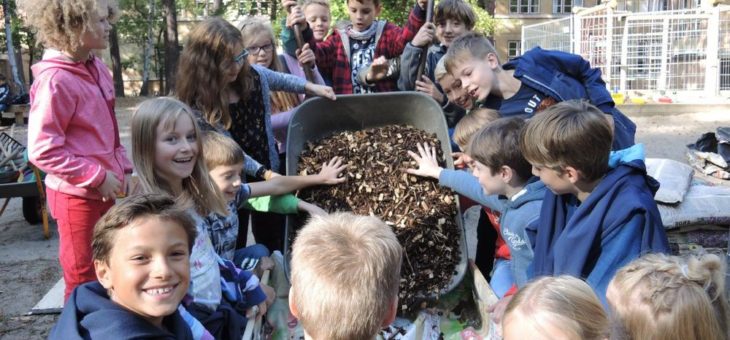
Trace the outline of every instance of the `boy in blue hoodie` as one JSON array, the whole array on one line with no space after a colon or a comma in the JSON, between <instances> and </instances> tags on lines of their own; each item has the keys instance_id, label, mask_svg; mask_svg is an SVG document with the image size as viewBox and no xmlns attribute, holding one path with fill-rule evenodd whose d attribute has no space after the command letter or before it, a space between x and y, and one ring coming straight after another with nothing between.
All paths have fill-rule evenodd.
<instances>
[{"instance_id":1,"label":"boy in blue hoodie","mask_svg":"<svg viewBox=\"0 0 730 340\"><path fill-rule=\"evenodd\" d=\"M472 32L463 35L452 43L444 58L447 71L461 82L461 86L476 102L498 110L503 117L519 115L530 117L547 107L563 101L575 99L584 99L596 106L609 117L614 130L613 151L633 146L636 127L634 123L617 109L601 77L600 69L590 67L589 63L580 56L564 52L544 50L537 47L526 52L521 56L501 66L493 45L481 34Z\"/></svg>"},{"instance_id":2,"label":"boy in blue hoodie","mask_svg":"<svg viewBox=\"0 0 730 340\"><path fill-rule=\"evenodd\" d=\"M173 199L162 195L141 195L128 198L115 206L99 220L94 229L92 246L94 267L98 280L78 286L72 293L66 304L58 322L50 333L49 339L193 339L190 327L181 316L178 307L186 293L190 282L189 256L196 234L194 222L186 211L176 206Z\"/></svg>"},{"instance_id":3,"label":"boy in blue hoodie","mask_svg":"<svg viewBox=\"0 0 730 340\"><path fill-rule=\"evenodd\" d=\"M606 288L617 269L646 252L668 252L668 242L656 203L653 198L659 184L645 173L643 145L636 145L624 150L611 153L612 137L611 126L602 111L585 101L568 101L557 104L534 116L527 124L520 141L520 146L525 157L532 165L533 172L550 190L544 197L539 224L536 230L532 277L568 274L585 279L606 306Z\"/></svg>"},{"instance_id":4,"label":"boy in blue hoodie","mask_svg":"<svg viewBox=\"0 0 730 340\"><path fill-rule=\"evenodd\" d=\"M532 260L533 254L532 247L526 232L528 228L534 229L539 219L542 200L546 190L542 182L531 174L531 167L519 149L520 134L526 123L522 119L515 117L498 119L488 124L473 136L467 150L473 174L462 171L444 169L438 166L435 149L431 146L419 145L419 154L409 151L409 155L418 163L419 168L406 170L411 174L439 179L439 184L448 187L480 204L500 213L501 236L509 247L512 261L495 262L495 274L499 272L499 268L504 265L510 266L509 280L492 276L492 283L495 292L501 292L500 297L510 294L527 283L527 269ZM496 286L494 282L507 282Z\"/></svg>"}]
</instances>

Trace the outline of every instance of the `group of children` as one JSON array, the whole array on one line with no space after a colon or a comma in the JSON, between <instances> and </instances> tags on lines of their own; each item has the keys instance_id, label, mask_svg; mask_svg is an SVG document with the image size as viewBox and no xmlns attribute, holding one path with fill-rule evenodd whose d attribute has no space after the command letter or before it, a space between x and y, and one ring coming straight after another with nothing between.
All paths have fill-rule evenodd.
<instances>
[{"instance_id":1,"label":"group of children","mask_svg":"<svg viewBox=\"0 0 730 340\"><path fill-rule=\"evenodd\" d=\"M507 339L544 338L721 339L729 334L723 263L716 257L682 258L667 256L668 243L653 196L658 184L646 174L641 145L634 145L635 125L615 107L599 72L579 56L536 48L502 66L487 38L472 31L476 15L463 0L441 0L435 7L434 23L424 23L426 1L417 1L404 28L376 19L382 7L378 0L346 0L350 22L330 32L329 4L322 0L281 2L290 12L282 35L284 54L277 57L277 40L269 23L247 18L239 28L218 17L205 20L191 29L178 65L175 97L149 99L138 106L131 118L132 162L120 142L111 75L93 51L106 48L111 25L118 10L113 0L20 1L20 6L46 48L43 59L34 66L28 141L29 159L46 173L48 205L59 227L59 259L64 273L66 306L51 338L142 337L198 339L240 339L247 319L266 311L278 292L259 282L257 273L270 268L269 251L281 248L282 214L304 211L312 216L292 247L290 309L311 339L367 339L396 318L402 249L390 228L377 218L326 212L289 194L311 185L335 185L344 181L345 162L338 157L323 165L317 175L282 177L279 173L289 116L306 94L337 100L335 95L411 89L429 94L442 108L456 146L463 151L456 163L469 169L440 169L433 145L421 145L410 154L419 167L405 170L412 175L431 177L484 207L485 224L498 233L494 254L478 254L489 258L491 283L501 301L491 308ZM307 44L297 49L289 27L299 27ZM249 214L257 244L246 248ZM415 79L421 53L426 53L425 74ZM304 78L306 67L316 75L311 83ZM133 168L139 183L133 187L130 178ZM116 205L116 197L129 196Z\"/></svg>"}]
</instances>

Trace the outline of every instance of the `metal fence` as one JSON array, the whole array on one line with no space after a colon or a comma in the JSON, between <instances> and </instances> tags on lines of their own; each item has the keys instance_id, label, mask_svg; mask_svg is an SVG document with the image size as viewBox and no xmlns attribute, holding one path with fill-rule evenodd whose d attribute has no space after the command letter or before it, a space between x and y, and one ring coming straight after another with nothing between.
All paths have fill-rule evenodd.
<instances>
[{"instance_id":1,"label":"metal fence","mask_svg":"<svg viewBox=\"0 0 730 340\"><path fill-rule=\"evenodd\" d=\"M702 91L713 96L721 90L730 90L730 6L721 6L705 9L698 8L681 10L634 13L621 11L602 5L582 11L569 17L522 27L522 51L538 46L548 49L556 49L581 55L594 66L602 69L604 79L611 90L619 91L636 90L681 91Z\"/></svg>"}]
</instances>

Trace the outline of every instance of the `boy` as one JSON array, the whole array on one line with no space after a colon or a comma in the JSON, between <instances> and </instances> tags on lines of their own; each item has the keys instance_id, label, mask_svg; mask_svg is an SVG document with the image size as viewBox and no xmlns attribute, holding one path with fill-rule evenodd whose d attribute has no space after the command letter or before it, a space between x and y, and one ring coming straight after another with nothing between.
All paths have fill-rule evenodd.
<instances>
[{"instance_id":1,"label":"boy","mask_svg":"<svg viewBox=\"0 0 730 340\"><path fill-rule=\"evenodd\" d=\"M531 175L530 165L523 156L519 148L520 134L525 124L522 119L515 117L498 119L488 124L473 136L466 152L472 160L473 176L465 172L439 168L434 148L419 144L419 154L409 151L409 155L419 164L419 169L408 169L407 173L439 179L439 184L451 188L457 192L499 213L500 217L501 235L508 246L512 261L497 261L495 272L499 271L501 266L509 266L511 270L504 272L504 276L511 276L511 280L503 277L493 277L491 281L500 280L501 285L492 284L496 292L501 292L500 297L508 293L514 283L518 287L524 286L528 281L527 270L533 255L530 241L527 236L527 229L536 224L540 215L540 209L545 191L544 184Z\"/></svg>"},{"instance_id":2,"label":"boy","mask_svg":"<svg viewBox=\"0 0 730 340\"><path fill-rule=\"evenodd\" d=\"M253 190L257 195L263 186L268 186L271 182L242 183L242 174L244 163L244 154L239 145L232 139L215 132L205 132L202 137L205 152L203 157L211 177L225 198L229 203L227 216L212 214L207 217L210 237L216 252L224 259L231 261L238 266L244 269L252 269L258 261L251 259L257 259L268 256L268 250L263 246L258 244L241 249L236 249L236 241L238 237L238 218L237 209L244 204L258 211L269 211L284 214L295 213L299 210L306 211L312 214L326 214L323 210L316 206L300 200L291 194L280 196L266 196L250 199Z\"/></svg>"},{"instance_id":3,"label":"boy","mask_svg":"<svg viewBox=\"0 0 730 340\"><path fill-rule=\"evenodd\" d=\"M444 55L450 45L456 38L473 29L476 16L470 5L462 0L441 0L436 7L434 15L435 31L433 23L427 23L422 26L411 42L407 44L401 56L401 70L397 88L404 91L411 91L415 90L428 94L441 105L447 121L447 125L451 130L464 115L465 111L454 104L449 102L435 76L435 69L438 62ZM421 56L424 47L428 47L423 79L416 79ZM434 33L440 44L432 44Z\"/></svg>"},{"instance_id":4,"label":"boy","mask_svg":"<svg viewBox=\"0 0 730 340\"><path fill-rule=\"evenodd\" d=\"M501 66L493 46L483 35L471 32L464 35L454 42L445 57L445 65L448 72L461 81L461 85L471 97L480 102L501 100L499 107L495 107L503 117L519 115L532 116L536 113L558 102L574 99L587 99L609 117L614 131L613 150L620 150L634 145L635 124L616 108L603 80L599 69L591 68L589 63L580 56L558 51L552 51L535 48Z\"/></svg>"},{"instance_id":5,"label":"boy","mask_svg":"<svg viewBox=\"0 0 730 340\"><path fill-rule=\"evenodd\" d=\"M659 184L647 175L643 159L643 145L639 144L625 150L611 153L612 137L611 127L602 111L584 101L567 101L552 106L529 121L521 137L520 146L525 157L532 165L533 172L551 190L545 196L536 235L533 277L566 274L585 278L605 305L606 288L617 269L645 252L668 252L668 243L663 225L653 196Z\"/></svg>"},{"instance_id":6,"label":"boy","mask_svg":"<svg viewBox=\"0 0 730 340\"><path fill-rule=\"evenodd\" d=\"M49 335L50 339L119 339L126 338L193 339L190 329L178 312L178 306L186 293L190 282L189 256L196 234L194 222L186 211L176 206L173 199L164 195L150 194L129 197L113 207L94 226L92 246L94 268L98 281L82 284L75 289L68 300L58 322Z\"/></svg>"},{"instance_id":7,"label":"boy","mask_svg":"<svg viewBox=\"0 0 730 340\"><path fill-rule=\"evenodd\" d=\"M347 0L348 11L351 23L347 28L337 30L324 41L317 42L302 15L291 23L300 23L304 39L315 52L317 66L323 77L332 79L332 86L336 94L352 94L393 91L397 89L396 81L386 77L390 64L387 59L399 57L408 41L412 39L425 20L425 7L428 0L418 0L418 4L411 12L404 29L385 21L375 20L381 9L380 0Z\"/></svg>"},{"instance_id":8,"label":"boy","mask_svg":"<svg viewBox=\"0 0 730 340\"><path fill-rule=\"evenodd\" d=\"M291 286L289 296L289 305L291 312L301 323L305 333L305 339L325 340L373 339L379 330L393 322L397 311L402 248L393 232L384 222L373 216L360 216L349 213L336 213L325 216L315 216L299 231L292 248L291 273Z\"/></svg>"}]
</instances>

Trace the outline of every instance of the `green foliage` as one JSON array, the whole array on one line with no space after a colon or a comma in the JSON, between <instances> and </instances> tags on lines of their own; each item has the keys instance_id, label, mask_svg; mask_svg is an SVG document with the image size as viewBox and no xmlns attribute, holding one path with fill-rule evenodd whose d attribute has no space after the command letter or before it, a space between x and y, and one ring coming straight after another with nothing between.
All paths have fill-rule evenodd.
<instances>
[{"instance_id":1,"label":"green foliage","mask_svg":"<svg viewBox=\"0 0 730 340\"><path fill-rule=\"evenodd\" d=\"M477 19L476 24L473 30L484 34L487 36L492 36L494 32L495 24L495 20L485 9L480 6L480 0L464 0L470 4L475 12Z\"/></svg>"}]
</instances>

